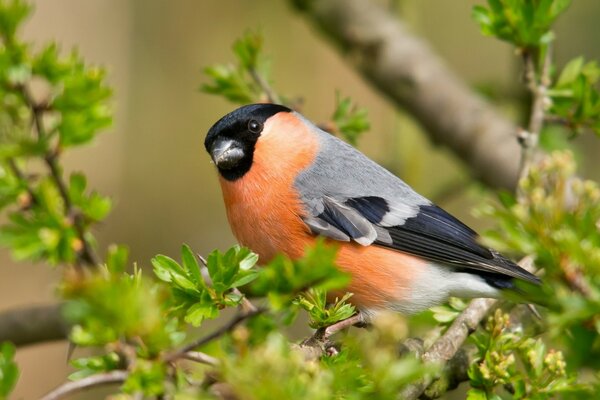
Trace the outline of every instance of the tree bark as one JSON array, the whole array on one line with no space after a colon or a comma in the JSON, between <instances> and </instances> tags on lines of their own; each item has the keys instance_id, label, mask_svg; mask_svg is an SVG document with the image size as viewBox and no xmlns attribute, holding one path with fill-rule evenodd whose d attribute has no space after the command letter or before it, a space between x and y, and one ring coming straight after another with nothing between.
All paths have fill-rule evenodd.
<instances>
[{"instance_id":1,"label":"tree bark","mask_svg":"<svg viewBox=\"0 0 600 400\"><path fill-rule=\"evenodd\" d=\"M430 48L425 41L409 33L404 24L379 5L368 0L290 0L298 9L329 38L334 41L349 63L361 73L363 77L398 106L407 110L426 130L433 142L447 146L468 166L474 176L491 187L514 189L518 178L520 149L517 139L518 127L498 113L493 107L458 78Z\"/></svg>"}]
</instances>

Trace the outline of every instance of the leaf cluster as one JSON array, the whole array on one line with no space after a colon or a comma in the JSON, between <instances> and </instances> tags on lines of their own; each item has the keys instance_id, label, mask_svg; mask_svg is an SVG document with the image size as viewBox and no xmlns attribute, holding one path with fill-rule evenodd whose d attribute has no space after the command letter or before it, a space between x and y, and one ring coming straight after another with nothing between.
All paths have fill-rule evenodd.
<instances>
[{"instance_id":1,"label":"leaf cluster","mask_svg":"<svg viewBox=\"0 0 600 400\"><path fill-rule=\"evenodd\" d=\"M549 112L564 121L569 129L576 135L587 129L600 136L600 93L598 89L598 83L600 76L600 68L595 61L585 63L583 57L579 57L570 61L563 69L555 84L548 92L551 102Z\"/></svg>"},{"instance_id":2,"label":"leaf cluster","mask_svg":"<svg viewBox=\"0 0 600 400\"><path fill-rule=\"evenodd\" d=\"M259 257L246 248L235 245L224 254L215 249L208 257L206 263L207 280L203 277L201 267L188 245L184 245L181 252L182 264L164 255L158 255L152 261L155 275L161 280L169 284L172 291L173 312L184 313L184 321L198 327L205 319L213 319L218 317L220 308L238 306L244 297L240 294L231 290L245 285L257 278L258 272L253 269Z\"/></svg>"},{"instance_id":3,"label":"leaf cluster","mask_svg":"<svg viewBox=\"0 0 600 400\"><path fill-rule=\"evenodd\" d=\"M484 210L484 214L491 215L499 224L499 228L485 235L489 244L505 250L534 256L536 265L544 271L545 286L540 298L550 309L550 332L555 339L567 345L566 358L573 367L581 363L597 366L600 346L600 324L597 316L600 305L600 189L596 183L575 176L575 165L572 155L567 152L556 152L548 157L520 183L522 195L518 198L505 192L501 197L501 204Z\"/></svg>"},{"instance_id":4,"label":"leaf cluster","mask_svg":"<svg viewBox=\"0 0 600 400\"><path fill-rule=\"evenodd\" d=\"M494 315L489 317L484 330L479 331L471 337L477 348L477 361L471 365L468 372L472 388L468 392L467 400L477 400L500 399L507 395L514 399L534 399L538 400L562 398L566 396L572 398L590 395L590 388L576 382L576 376L566 371L566 363L560 351L548 350L542 339L535 339L525 336L522 330L511 328L509 315L498 308Z\"/></svg>"},{"instance_id":5,"label":"leaf cluster","mask_svg":"<svg viewBox=\"0 0 600 400\"><path fill-rule=\"evenodd\" d=\"M558 16L563 13L570 4L570 0L487 0L488 7L478 5L473 8L472 15L479 25L483 34L489 36L493 36L513 44L519 48L531 48L546 44L553 40L554 36L551 29L553 24Z\"/></svg>"}]
</instances>

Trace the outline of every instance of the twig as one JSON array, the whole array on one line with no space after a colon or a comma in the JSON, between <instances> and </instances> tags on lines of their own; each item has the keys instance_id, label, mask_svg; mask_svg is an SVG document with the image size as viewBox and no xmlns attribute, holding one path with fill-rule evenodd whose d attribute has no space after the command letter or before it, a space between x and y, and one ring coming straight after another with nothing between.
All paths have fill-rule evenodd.
<instances>
[{"instance_id":1,"label":"twig","mask_svg":"<svg viewBox=\"0 0 600 400\"><path fill-rule=\"evenodd\" d=\"M62 317L61 310L61 304L55 304L51 305L35 306L4 311L0 313L0 343L4 341L9 341L18 346L24 346L47 341L64 340L67 336L69 327Z\"/></svg>"},{"instance_id":2,"label":"twig","mask_svg":"<svg viewBox=\"0 0 600 400\"><path fill-rule=\"evenodd\" d=\"M177 350L167 354L164 358L165 361L169 362L185 356L185 354L203 345L212 341L233 330L238 325L248 319L266 311L264 308L259 308L252 312L244 313L239 313L226 324L213 332L188 344Z\"/></svg>"},{"instance_id":3,"label":"twig","mask_svg":"<svg viewBox=\"0 0 600 400\"><path fill-rule=\"evenodd\" d=\"M181 356L181 359L184 359L196 362L213 366L217 366L220 365L220 361L216 358L204 353L196 351L188 351Z\"/></svg>"},{"instance_id":4,"label":"twig","mask_svg":"<svg viewBox=\"0 0 600 400\"><path fill-rule=\"evenodd\" d=\"M73 219L73 223L82 247L79 252L79 257L82 262L90 266L99 266L100 260L86 237L81 213L73 207L68 191L67 185L63 180L61 172L57 162L58 150L54 150L45 155L44 160L57 189L64 204L66 216ZM29 93L25 84L18 87L24 99L32 114L32 122L38 137L38 141L41 142L48 139L43 122L43 114L48 108L36 104L34 100Z\"/></svg>"},{"instance_id":5,"label":"twig","mask_svg":"<svg viewBox=\"0 0 600 400\"><path fill-rule=\"evenodd\" d=\"M30 199L30 202L35 204L39 202L35 193L29 184L28 179L18 166L15 160L10 157L7 161L9 167L13 173L18 179L20 181L26 183L26 190Z\"/></svg>"},{"instance_id":6,"label":"twig","mask_svg":"<svg viewBox=\"0 0 600 400\"><path fill-rule=\"evenodd\" d=\"M476 299L471 301L469 305L456 319L444 334L438 339L434 343L422 356L422 360L427 363L444 364L453 358L464 342L469 335L474 332L481 321L498 301L494 299ZM401 393L400 398L407 400L415 400L421 395L434 380L432 376L426 376L426 377L412 385L405 388Z\"/></svg>"},{"instance_id":7,"label":"twig","mask_svg":"<svg viewBox=\"0 0 600 400\"><path fill-rule=\"evenodd\" d=\"M127 378L130 372L122 370L116 370L108 372L92 375L73 382L66 382L41 398L41 400L58 400L74 393L94 387L104 385L120 383L124 382Z\"/></svg>"},{"instance_id":8,"label":"twig","mask_svg":"<svg viewBox=\"0 0 600 400\"><path fill-rule=\"evenodd\" d=\"M261 89L267 97L268 101L272 103L280 104L280 98L267 82L258 72L255 68L249 68L249 72L252 78L255 82Z\"/></svg>"},{"instance_id":9,"label":"twig","mask_svg":"<svg viewBox=\"0 0 600 400\"><path fill-rule=\"evenodd\" d=\"M523 59L525 67L525 78L527 86L533 97L532 105L529 120L528 130L519 132L519 142L522 148L521 156L520 179L526 177L536 154L539 136L545 120L545 110L547 99L547 91L550 84L551 48L549 44L545 53L542 67L538 78L537 70L531 50L524 50L523 55Z\"/></svg>"},{"instance_id":10,"label":"twig","mask_svg":"<svg viewBox=\"0 0 600 400\"><path fill-rule=\"evenodd\" d=\"M421 358L425 363L440 364L444 365L454 357L460 349L467 337L476 330L479 324L492 308L497 304L498 300L494 299L490 299L478 298L471 301L467 307L459 315L453 322L443 335L434 342L424 353ZM405 400L415 400L423 393L434 380L434 376L428 376L413 384L408 386L401 392L400 397ZM531 258L526 256L518 264L523 268L532 272Z\"/></svg>"},{"instance_id":11,"label":"twig","mask_svg":"<svg viewBox=\"0 0 600 400\"><path fill-rule=\"evenodd\" d=\"M315 360L326 354L330 353L332 349L335 349L329 338L335 334L347 328L364 322L362 315L358 313L355 315L329 326L316 330L314 334L310 337L301 342L297 349L303 353L305 360Z\"/></svg>"}]
</instances>

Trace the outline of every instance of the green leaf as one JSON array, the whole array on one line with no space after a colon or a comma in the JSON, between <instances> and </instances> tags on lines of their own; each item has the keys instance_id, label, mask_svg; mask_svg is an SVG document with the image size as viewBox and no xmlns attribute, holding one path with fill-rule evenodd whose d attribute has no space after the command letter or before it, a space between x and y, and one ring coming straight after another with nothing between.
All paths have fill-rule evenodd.
<instances>
[{"instance_id":1,"label":"green leaf","mask_svg":"<svg viewBox=\"0 0 600 400\"><path fill-rule=\"evenodd\" d=\"M182 262L184 267L195 284L200 286L204 286L204 281L201 275L201 271L200 266L195 256L188 245L183 245L181 250L182 256Z\"/></svg>"},{"instance_id":2,"label":"green leaf","mask_svg":"<svg viewBox=\"0 0 600 400\"><path fill-rule=\"evenodd\" d=\"M129 255L129 250L126 246L113 244L108 247L106 259L106 263L108 270L112 273L116 274L125 272L127 266Z\"/></svg>"},{"instance_id":3,"label":"green leaf","mask_svg":"<svg viewBox=\"0 0 600 400\"><path fill-rule=\"evenodd\" d=\"M0 36L5 40L11 42L14 40L15 33L20 25L21 25L31 12L31 7L27 2L20 0L4 0L0 2Z\"/></svg>"},{"instance_id":4,"label":"green leaf","mask_svg":"<svg viewBox=\"0 0 600 400\"><path fill-rule=\"evenodd\" d=\"M5 342L0 345L0 398L5 398L8 396L15 386L19 376L19 371L14 359L16 348L12 343Z\"/></svg>"},{"instance_id":5,"label":"green leaf","mask_svg":"<svg viewBox=\"0 0 600 400\"><path fill-rule=\"evenodd\" d=\"M370 123L367 114L367 110L363 108L357 108L349 97L343 98L338 92L336 95L336 107L332 117L332 121L335 126L335 130L341 134L346 140L352 144L356 144L357 141L361 134L370 129Z\"/></svg>"},{"instance_id":6,"label":"green leaf","mask_svg":"<svg viewBox=\"0 0 600 400\"><path fill-rule=\"evenodd\" d=\"M577 57L569 62L563 69L556 84L557 87L567 86L573 83L580 74L583 67L584 61L584 57Z\"/></svg>"},{"instance_id":7,"label":"green leaf","mask_svg":"<svg viewBox=\"0 0 600 400\"><path fill-rule=\"evenodd\" d=\"M177 275L179 276L183 276L185 272L181 266L175 261L171 258L163 255L158 255L152 259L151 262L154 268L154 271L158 278L166 282L170 282L173 280L173 276Z\"/></svg>"},{"instance_id":8,"label":"green leaf","mask_svg":"<svg viewBox=\"0 0 600 400\"><path fill-rule=\"evenodd\" d=\"M207 303L196 303L187 310L185 317L185 321L196 327L200 325L205 319L213 319L219 316L219 311L215 304Z\"/></svg>"},{"instance_id":9,"label":"green leaf","mask_svg":"<svg viewBox=\"0 0 600 400\"><path fill-rule=\"evenodd\" d=\"M141 393L149 397L159 396L163 394L165 390L164 386L167 374L166 369L166 364L156 361L142 360L138 359L133 370L129 375L122 388L125 393Z\"/></svg>"}]
</instances>

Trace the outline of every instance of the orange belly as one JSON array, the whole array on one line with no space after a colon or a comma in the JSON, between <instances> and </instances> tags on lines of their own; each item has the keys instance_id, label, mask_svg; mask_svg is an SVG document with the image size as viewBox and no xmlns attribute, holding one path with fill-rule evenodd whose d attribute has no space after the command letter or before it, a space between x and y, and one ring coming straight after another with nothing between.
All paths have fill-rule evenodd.
<instances>
[{"instance_id":1,"label":"orange belly","mask_svg":"<svg viewBox=\"0 0 600 400\"><path fill-rule=\"evenodd\" d=\"M314 136L302 131L306 127L290 116L282 115L275 124L284 123L283 127L273 126L270 130L285 129L287 135L265 135L257 142L252 167L244 176L234 181L228 181L221 177L220 181L229 222L235 236L241 244L250 248L259 255L262 263L267 262L277 254L282 253L294 259L302 257L306 248L314 243L315 238L301 219L305 211L294 187L295 176L313 162L318 149L318 143ZM365 247L353 242L334 242L340 246L336 262L341 269L351 274L351 282L347 290L353 293L352 302L361 308L388 308L390 303L397 303L407 299L410 295L409 288L423 261L402 253L375 246Z\"/></svg>"}]
</instances>

